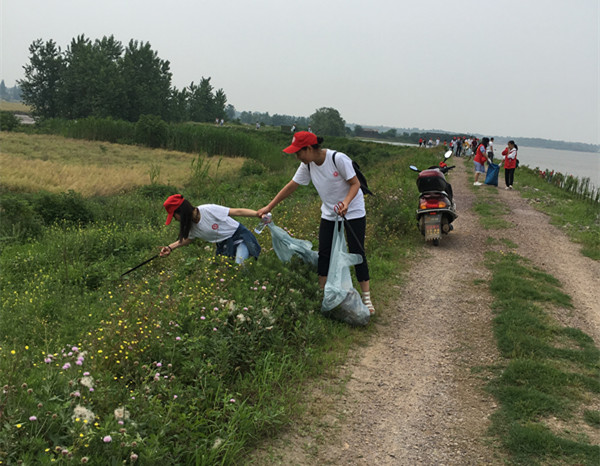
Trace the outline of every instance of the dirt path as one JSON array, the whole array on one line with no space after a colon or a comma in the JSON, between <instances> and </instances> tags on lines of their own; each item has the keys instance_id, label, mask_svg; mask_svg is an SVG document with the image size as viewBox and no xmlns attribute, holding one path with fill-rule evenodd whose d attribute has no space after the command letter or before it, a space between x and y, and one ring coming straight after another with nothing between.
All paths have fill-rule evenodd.
<instances>
[{"instance_id":1,"label":"dirt path","mask_svg":"<svg viewBox=\"0 0 600 466\"><path fill-rule=\"evenodd\" d=\"M490 273L483 265L487 237L507 238L518 245L517 252L559 279L574 302L575 309L557 317L563 324L580 328L600 343L600 264L580 255L577 247L561 232L549 224L547 216L536 211L514 191L498 188L501 200L508 205L512 213L507 219L516 225L512 229L486 231L481 229L471 207L477 192L472 189L463 164L459 162L452 178L459 217L455 222L455 231L443 238L439 247L425 246L426 257L412 268L396 302L381 312L376 323L376 334L367 347L358 349L351 361L342 371L341 380L348 379L342 395L330 392L336 383L322 387L315 393L314 416L293 426L251 459L258 464L312 465L316 464L389 465L438 464L504 464L486 433L496 403L483 389L486 383L485 377L471 369L496 363L499 357L492 333L490 301L486 286L476 284L478 279L488 280ZM483 185L477 189L497 189Z\"/></svg>"}]
</instances>

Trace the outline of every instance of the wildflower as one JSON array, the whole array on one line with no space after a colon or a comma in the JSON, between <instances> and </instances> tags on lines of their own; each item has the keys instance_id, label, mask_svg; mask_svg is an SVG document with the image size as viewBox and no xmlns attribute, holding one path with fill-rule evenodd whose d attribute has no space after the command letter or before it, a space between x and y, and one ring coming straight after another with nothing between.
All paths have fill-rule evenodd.
<instances>
[{"instance_id":1,"label":"wildflower","mask_svg":"<svg viewBox=\"0 0 600 466\"><path fill-rule=\"evenodd\" d=\"M90 410L81 405L77 405L74 409L74 413L72 417L73 420L79 419L83 419L85 423L85 421L92 422L95 418L95 414Z\"/></svg>"},{"instance_id":2,"label":"wildflower","mask_svg":"<svg viewBox=\"0 0 600 466\"><path fill-rule=\"evenodd\" d=\"M235 403L237 401L233 398L232 398L228 401L231 403Z\"/></svg>"},{"instance_id":3,"label":"wildflower","mask_svg":"<svg viewBox=\"0 0 600 466\"><path fill-rule=\"evenodd\" d=\"M178 398L178 395L174 395L173 398L176 399Z\"/></svg>"},{"instance_id":4,"label":"wildflower","mask_svg":"<svg viewBox=\"0 0 600 466\"><path fill-rule=\"evenodd\" d=\"M92 389L94 385L94 382L93 378L88 375L89 376L85 376L80 379L80 384L88 388Z\"/></svg>"},{"instance_id":5,"label":"wildflower","mask_svg":"<svg viewBox=\"0 0 600 466\"><path fill-rule=\"evenodd\" d=\"M213 331L217 332L215 331L219 330L215 327L213 329Z\"/></svg>"},{"instance_id":6,"label":"wildflower","mask_svg":"<svg viewBox=\"0 0 600 466\"><path fill-rule=\"evenodd\" d=\"M220 447L223 442L223 440L222 439L217 437L214 442L212 448L212 449L216 449Z\"/></svg>"},{"instance_id":7,"label":"wildflower","mask_svg":"<svg viewBox=\"0 0 600 466\"><path fill-rule=\"evenodd\" d=\"M16 426L19 430L22 426L22 424L17 424Z\"/></svg>"},{"instance_id":8,"label":"wildflower","mask_svg":"<svg viewBox=\"0 0 600 466\"><path fill-rule=\"evenodd\" d=\"M84 376L86 377L90 375L90 373L88 372L84 372L83 375Z\"/></svg>"},{"instance_id":9,"label":"wildflower","mask_svg":"<svg viewBox=\"0 0 600 466\"><path fill-rule=\"evenodd\" d=\"M162 367L162 363L161 362L157 362L159 363L156 363L157 368L158 367Z\"/></svg>"},{"instance_id":10,"label":"wildflower","mask_svg":"<svg viewBox=\"0 0 600 466\"><path fill-rule=\"evenodd\" d=\"M266 290L267 289L266 286L263 285L261 288L263 289L261 290Z\"/></svg>"},{"instance_id":11,"label":"wildflower","mask_svg":"<svg viewBox=\"0 0 600 466\"><path fill-rule=\"evenodd\" d=\"M37 417L35 416L30 416L29 419L29 421L33 421L31 422L37 421Z\"/></svg>"},{"instance_id":12,"label":"wildflower","mask_svg":"<svg viewBox=\"0 0 600 466\"><path fill-rule=\"evenodd\" d=\"M82 457L81 459L81 463L88 463L89 459L88 457Z\"/></svg>"},{"instance_id":13,"label":"wildflower","mask_svg":"<svg viewBox=\"0 0 600 466\"><path fill-rule=\"evenodd\" d=\"M207 318L205 316L201 316L200 318L201 320L205 320Z\"/></svg>"},{"instance_id":14,"label":"wildflower","mask_svg":"<svg viewBox=\"0 0 600 466\"><path fill-rule=\"evenodd\" d=\"M66 362L68 363L65 363L62 367L63 370L66 370L71 368L71 367L70 363Z\"/></svg>"},{"instance_id":15,"label":"wildflower","mask_svg":"<svg viewBox=\"0 0 600 466\"><path fill-rule=\"evenodd\" d=\"M81 393L79 391L75 391L70 394L71 397L81 397Z\"/></svg>"},{"instance_id":16,"label":"wildflower","mask_svg":"<svg viewBox=\"0 0 600 466\"><path fill-rule=\"evenodd\" d=\"M134 453L133 452L130 456L131 461L134 462L138 459L138 455Z\"/></svg>"},{"instance_id":17,"label":"wildflower","mask_svg":"<svg viewBox=\"0 0 600 466\"><path fill-rule=\"evenodd\" d=\"M115 419L120 420L128 420L130 417L130 413L127 409L123 407L120 407L116 409L115 408L114 413Z\"/></svg>"},{"instance_id":18,"label":"wildflower","mask_svg":"<svg viewBox=\"0 0 600 466\"><path fill-rule=\"evenodd\" d=\"M44 359L44 362L48 364L52 362L52 359L48 357Z\"/></svg>"},{"instance_id":19,"label":"wildflower","mask_svg":"<svg viewBox=\"0 0 600 466\"><path fill-rule=\"evenodd\" d=\"M217 311L220 309L217 307L216 307L212 310Z\"/></svg>"},{"instance_id":20,"label":"wildflower","mask_svg":"<svg viewBox=\"0 0 600 466\"><path fill-rule=\"evenodd\" d=\"M181 339L182 338L178 336L174 339L177 341L180 341Z\"/></svg>"},{"instance_id":21,"label":"wildflower","mask_svg":"<svg viewBox=\"0 0 600 466\"><path fill-rule=\"evenodd\" d=\"M106 443L110 443L112 441L112 437L109 435L108 435L104 437L103 440Z\"/></svg>"}]
</instances>

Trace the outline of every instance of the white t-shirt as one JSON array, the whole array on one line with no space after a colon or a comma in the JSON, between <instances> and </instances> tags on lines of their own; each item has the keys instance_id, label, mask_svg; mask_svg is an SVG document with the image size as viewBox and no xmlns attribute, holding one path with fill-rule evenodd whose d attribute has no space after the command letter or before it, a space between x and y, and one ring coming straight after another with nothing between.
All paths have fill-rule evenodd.
<instances>
[{"instance_id":1,"label":"white t-shirt","mask_svg":"<svg viewBox=\"0 0 600 466\"><path fill-rule=\"evenodd\" d=\"M190 239L198 238L213 243L220 242L233 236L240 223L229 216L230 208L214 204L207 204L198 206L200 213L200 220L197 224L192 222L189 235Z\"/></svg>"},{"instance_id":2,"label":"white t-shirt","mask_svg":"<svg viewBox=\"0 0 600 466\"><path fill-rule=\"evenodd\" d=\"M490 140L488 144L487 151L488 153L492 153L494 152L493 149L493 142L491 141Z\"/></svg>"},{"instance_id":3,"label":"white t-shirt","mask_svg":"<svg viewBox=\"0 0 600 466\"><path fill-rule=\"evenodd\" d=\"M312 181L322 201L321 210L322 214L321 218L334 221L338 217L334 210L334 206L344 200L350 188L349 180L356 176L351 160L345 153L336 152L335 166L332 157L334 150L327 149L325 160L320 166L313 162L310 163L310 171L307 164L301 163L292 180L301 185L308 185ZM350 203L346 215L347 219L361 218L366 215L363 193L361 189Z\"/></svg>"}]
</instances>

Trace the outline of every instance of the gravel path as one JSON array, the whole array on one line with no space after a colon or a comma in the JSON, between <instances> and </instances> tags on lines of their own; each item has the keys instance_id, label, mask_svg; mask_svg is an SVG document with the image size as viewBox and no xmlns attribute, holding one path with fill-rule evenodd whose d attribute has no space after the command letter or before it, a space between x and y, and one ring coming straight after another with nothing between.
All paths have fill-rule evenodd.
<instances>
[{"instance_id":1,"label":"gravel path","mask_svg":"<svg viewBox=\"0 0 600 466\"><path fill-rule=\"evenodd\" d=\"M490 272L483 266L483 256L487 248L486 237L507 238L518 245L516 252L559 279L574 301L574 309L556 316L563 324L580 328L600 343L600 263L581 256L577 247L562 232L549 224L547 216L534 210L517 192L498 188L501 201L510 208L511 214L505 218L515 225L507 230L482 230L471 207L479 189L497 189L486 185L473 190L461 161L451 177L459 218L454 222L455 230L443 238L439 247L424 245L425 257L412 267L395 303L382 311L375 324L375 334L367 346L356 350L336 381L325 383L315 389L308 415L254 455L250 461L259 464L310 465L319 464L344 465L433 465L504 464L487 431L490 416L496 408L495 400L483 390L487 379L473 368L495 364L499 358L492 332L491 298L484 283L477 281L490 279ZM345 379L347 384L341 395L334 391Z\"/></svg>"}]
</instances>

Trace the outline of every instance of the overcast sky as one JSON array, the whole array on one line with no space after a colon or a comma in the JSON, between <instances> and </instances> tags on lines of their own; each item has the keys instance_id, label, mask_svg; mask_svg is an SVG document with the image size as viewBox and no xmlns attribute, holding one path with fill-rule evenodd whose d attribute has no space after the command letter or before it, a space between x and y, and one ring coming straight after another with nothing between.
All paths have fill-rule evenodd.
<instances>
[{"instance_id":1,"label":"overcast sky","mask_svg":"<svg viewBox=\"0 0 600 466\"><path fill-rule=\"evenodd\" d=\"M172 84L180 89L209 76L215 89L222 88L235 109L310 117L318 107L334 107L348 123L455 131L517 137L534 137L599 144L599 0L307 0L299 1L277 0L1 0L1 77L10 88L23 76L23 67L29 60L28 46L36 39L53 40L64 50L80 33L93 40L112 35L125 45L132 39L150 43L161 59L171 62Z\"/></svg>"}]
</instances>

